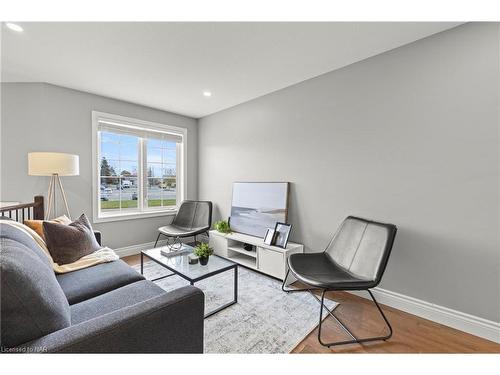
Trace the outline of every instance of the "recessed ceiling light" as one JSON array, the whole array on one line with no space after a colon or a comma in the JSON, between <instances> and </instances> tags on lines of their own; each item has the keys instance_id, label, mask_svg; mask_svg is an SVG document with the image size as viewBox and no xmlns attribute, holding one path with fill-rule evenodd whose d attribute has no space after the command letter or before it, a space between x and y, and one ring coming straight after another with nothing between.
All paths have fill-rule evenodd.
<instances>
[{"instance_id":1,"label":"recessed ceiling light","mask_svg":"<svg viewBox=\"0 0 500 375\"><path fill-rule=\"evenodd\" d=\"M6 22L6 27L10 29L11 30L18 32L22 32L23 30L23 28L17 24L8 22L7 24Z\"/></svg>"},{"instance_id":2,"label":"recessed ceiling light","mask_svg":"<svg viewBox=\"0 0 500 375\"><path fill-rule=\"evenodd\" d=\"M212 95L213 94L209 91L204 91L203 94L205 97L211 97Z\"/></svg>"}]
</instances>

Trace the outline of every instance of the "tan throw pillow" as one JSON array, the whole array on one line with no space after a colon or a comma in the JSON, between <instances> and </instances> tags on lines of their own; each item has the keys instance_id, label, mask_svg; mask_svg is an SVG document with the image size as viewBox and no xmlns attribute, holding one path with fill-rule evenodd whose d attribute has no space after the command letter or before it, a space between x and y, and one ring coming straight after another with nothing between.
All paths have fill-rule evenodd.
<instances>
[{"instance_id":1,"label":"tan throw pillow","mask_svg":"<svg viewBox=\"0 0 500 375\"><path fill-rule=\"evenodd\" d=\"M32 229L45 241L45 239L43 229L43 224L44 220L24 220L24 225L25 225ZM71 221L66 215L63 215L49 221L61 224L68 225L72 222Z\"/></svg>"},{"instance_id":2,"label":"tan throw pillow","mask_svg":"<svg viewBox=\"0 0 500 375\"><path fill-rule=\"evenodd\" d=\"M72 263L81 258L92 253L101 248L96 239L90 223L83 213L78 219L68 225L46 221L43 222L43 228L47 247L55 263L62 265Z\"/></svg>"}]
</instances>

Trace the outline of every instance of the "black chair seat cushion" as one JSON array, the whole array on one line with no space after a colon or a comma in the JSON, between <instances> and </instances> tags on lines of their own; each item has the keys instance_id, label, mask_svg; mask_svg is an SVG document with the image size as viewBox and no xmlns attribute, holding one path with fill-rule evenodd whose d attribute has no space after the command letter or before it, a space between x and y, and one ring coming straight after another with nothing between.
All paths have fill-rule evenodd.
<instances>
[{"instance_id":1,"label":"black chair seat cushion","mask_svg":"<svg viewBox=\"0 0 500 375\"><path fill-rule=\"evenodd\" d=\"M290 270L298 280L313 287L332 290L354 290L372 288L376 283L372 280L368 280L357 277L338 265L334 263L326 253L321 253L299 254L291 254L288 261Z\"/></svg>"},{"instance_id":2,"label":"black chair seat cushion","mask_svg":"<svg viewBox=\"0 0 500 375\"><path fill-rule=\"evenodd\" d=\"M169 224L158 229L161 233L167 236L172 237L189 237L206 232L210 227L189 228L185 228L177 226L173 224Z\"/></svg>"},{"instance_id":3,"label":"black chair seat cushion","mask_svg":"<svg viewBox=\"0 0 500 375\"><path fill-rule=\"evenodd\" d=\"M57 275L57 279L70 305L92 298L110 291L135 282L144 280L144 277L121 260L99 264L91 267L68 273Z\"/></svg>"},{"instance_id":4,"label":"black chair seat cushion","mask_svg":"<svg viewBox=\"0 0 500 375\"><path fill-rule=\"evenodd\" d=\"M112 312L136 304L165 293L165 291L151 281L143 280L122 287L81 302L71 306L71 319L72 325L80 323Z\"/></svg>"}]
</instances>

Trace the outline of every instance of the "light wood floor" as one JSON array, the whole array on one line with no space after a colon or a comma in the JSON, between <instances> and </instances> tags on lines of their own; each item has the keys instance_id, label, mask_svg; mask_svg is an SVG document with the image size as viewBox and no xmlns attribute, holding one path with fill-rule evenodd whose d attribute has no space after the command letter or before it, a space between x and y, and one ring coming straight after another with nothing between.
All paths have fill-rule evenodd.
<instances>
[{"instance_id":1,"label":"light wood floor","mask_svg":"<svg viewBox=\"0 0 500 375\"><path fill-rule=\"evenodd\" d=\"M292 352L297 353L447 353L500 353L500 344L495 343L389 307L382 305L384 311L393 328L394 334L388 341L368 343L362 345L356 344L328 349L319 344L317 338L317 328L306 337ZM371 301L345 292L331 292L327 296L341 304L335 311L336 315L346 324L357 337L383 334L384 325L378 312ZM326 341L331 341L348 338L330 317L323 324L322 338ZM133 255L122 259L131 265L140 264L140 255Z\"/></svg>"}]
</instances>

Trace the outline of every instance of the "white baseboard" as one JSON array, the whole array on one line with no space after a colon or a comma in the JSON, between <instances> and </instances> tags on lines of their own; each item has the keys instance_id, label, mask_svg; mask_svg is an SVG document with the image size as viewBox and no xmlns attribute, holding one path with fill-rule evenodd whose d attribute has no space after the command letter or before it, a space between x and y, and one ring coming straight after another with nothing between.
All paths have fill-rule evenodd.
<instances>
[{"instance_id":1,"label":"white baseboard","mask_svg":"<svg viewBox=\"0 0 500 375\"><path fill-rule=\"evenodd\" d=\"M500 344L500 323L492 321L455 310L431 303L415 298L398 293L375 287L372 291L379 302L383 304L414 315L478 336ZM149 242L115 249L115 251L120 258L122 257L139 254L142 250L152 248L155 242ZM365 298L370 298L366 292L350 292ZM208 237L201 235L197 238L201 241L208 242ZM160 246L166 245L166 239L158 242ZM192 242L192 238L187 238L182 242Z\"/></svg>"},{"instance_id":2,"label":"white baseboard","mask_svg":"<svg viewBox=\"0 0 500 375\"><path fill-rule=\"evenodd\" d=\"M128 246L115 249L114 250L117 255L121 258L128 256L139 254L142 250L148 249L153 247L154 246L154 242L148 242L150 243L146 243Z\"/></svg>"},{"instance_id":3,"label":"white baseboard","mask_svg":"<svg viewBox=\"0 0 500 375\"><path fill-rule=\"evenodd\" d=\"M154 241L146 243L138 244L114 249L115 252L120 258L133 255L140 254L141 251L144 250L153 248L155 243ZM164 246L167 244L167 240L159 240L157 246ZM188 237L190 238L182 239L181 238L181 242L186 243L193 242L192 238Z\"/></svg>"},{"instance_id":4,"label":"white baseboard","mask_svg":"<svg viewBox=\"0 0 500 375\"><path fill-rule=\"evenodd\" d=\"M375 287L372 291L378 302L405 312L466 332L495 342L500 344L500 323L492 321L465 313L398 293ZM369 295L365 292L350 292L365 298L369 298Z\"/></svg>"}]
</instances>

